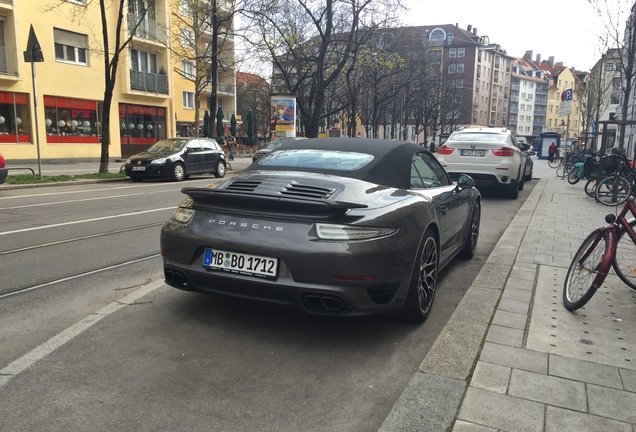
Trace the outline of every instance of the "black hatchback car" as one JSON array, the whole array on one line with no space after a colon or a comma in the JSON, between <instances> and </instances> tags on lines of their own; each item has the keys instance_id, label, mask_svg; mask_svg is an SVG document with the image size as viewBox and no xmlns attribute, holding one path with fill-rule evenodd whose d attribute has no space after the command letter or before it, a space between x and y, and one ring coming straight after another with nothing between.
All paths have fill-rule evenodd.
<instances>
[{"instance_id":1,"label":"black hatchback car","mask_svg":"<svg viewBox=\"0 0 636 432\"><path fill-rule=\"evenodd\" d=\"M224 151L214 139L204 138L184 138L165 139L158 142L145 151L131 156L125 163L125 174L134 181L141 181L145 179L159 179L164 178L179 181L186 179L193 174L213 173L218 179L224 177L226 172L226 161Z\"/></svg>"}]
</instances>

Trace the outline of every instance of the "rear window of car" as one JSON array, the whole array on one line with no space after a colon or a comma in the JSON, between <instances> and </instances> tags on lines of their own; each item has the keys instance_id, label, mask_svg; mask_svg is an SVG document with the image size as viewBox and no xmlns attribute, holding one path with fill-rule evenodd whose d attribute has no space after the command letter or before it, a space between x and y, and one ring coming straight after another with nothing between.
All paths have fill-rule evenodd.
<instances>
[{"instance_id":1,"label":"rear window of car","mask_svg":"<svg viewBox=\"0 0 636 432\"><path fill-rule=\"evenodd\" d=\"M355 152L300 149L289 150L275 151L266 156L258 161L258 165L273 167L287 167L310 168L340 171L351 171L359 169L363 167L373 160L373 155Z\"/></svg>"},{"instance_id":2,"label":"rear window of car","mask_svg":"<svg viewBox=\"0 0 636 432\"><path fill-rule=\"evenodd\" d=\"M487 142L504 142L506 137L505 134L497 133L482 133L466 132L461 133L455 133L448 139L454 141L464 141Z\"/></svg>"}]
</instances>

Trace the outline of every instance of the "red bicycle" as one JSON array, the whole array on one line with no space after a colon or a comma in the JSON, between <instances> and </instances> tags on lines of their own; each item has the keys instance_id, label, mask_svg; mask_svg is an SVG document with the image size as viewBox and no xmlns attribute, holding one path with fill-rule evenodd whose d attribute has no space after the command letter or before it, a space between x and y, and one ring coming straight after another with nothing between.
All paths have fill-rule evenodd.
<instances>
[{"instance_id":1,"label":"red bicycle","mask_svg":"<svg viewBox=\"0 0 636 432\"><path fill-rule=\"evenodd\" d=\"M570 264L564 284L563 295L564 306L569 310L575 310L584 306L592 297L605 280L612 267L621 280L631 288L636 290L636 211L635 198L632 193L625 203L623 209L618 215L609 214L604 218L608 225L593 231L582 243ZM629 214L633 217L629 220L625 217Z\"/></svg>"}]
</instances>

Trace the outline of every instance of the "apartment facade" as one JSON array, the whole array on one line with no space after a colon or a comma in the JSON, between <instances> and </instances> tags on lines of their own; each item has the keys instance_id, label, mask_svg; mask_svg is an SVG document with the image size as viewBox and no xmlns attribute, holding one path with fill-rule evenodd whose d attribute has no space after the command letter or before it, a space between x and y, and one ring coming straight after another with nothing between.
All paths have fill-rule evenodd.
<instances>
[{"instance_id":1,"label":"apartment facade","mask_svg":"<svg viewBox=\"0 0 636 432\"><path fill-rule=\"evenodd\" d=\"M232 8L232 3L227 1L215 1L219 11L225 18L223 24L218 30L217 47L221 61L216 80L216 98L212 101L212 78L209 71L210 67L209 61L213 32L210 23L202 22L195 26L193 22L192 7L207 8L209 3L205 0L172 0L173 16L171 34L173 35L172 78L174 93L174 107L177 136L189 136L193 134L195 122L199 122L199 129L203 127L205 112L206 110L214 121L219 105L223 113L223 124L227 135L232 115L236 115L236 89ZM195 78L197 74L204 74L203 82L207 83L199 93L199 113L195 108ZM216 131L212 131L211 135L216 137Z\"/></svg>"},{"instance_id":2,"label":"apartment facade","mask_svg":"<svg viewBox=\"0 0 636 432\"><path fill-rule=\"evenodd\" d=\"M101 120L105 85L104 74L103 41L99 3L85 0L59 0L47 4L39 0L0 0L0 49L0 87L0 151L8 160L33 160L39 156L44 159L99 158L101 153ZM170 0L129 0L125 5L121 39L132 37L131 42L121 54L116 74L116 80L110 112L110 157L123 157L142 151L162 138L177 136L177 121L182 111L182 94L187 84L177 88L171 50L171 15L174 2ZM45 60L35 63L36 97L35 103L31 65L22 59L32 24ZM107 16L110 51L114 48L118 7L107 7Z\"/></svg>"}]
</instances>

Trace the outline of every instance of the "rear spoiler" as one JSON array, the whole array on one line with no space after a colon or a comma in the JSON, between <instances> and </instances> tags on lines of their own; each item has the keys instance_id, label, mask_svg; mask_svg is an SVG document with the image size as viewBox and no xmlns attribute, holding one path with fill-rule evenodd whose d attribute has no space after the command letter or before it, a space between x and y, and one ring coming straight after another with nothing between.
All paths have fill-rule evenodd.
<instances>
[{"instance_id":1,"label":"rear spoiler","mask_svg":"<svg viewBox=\"0 0 636 432\"><path fill-rule=\"evenodd\" d=\"M368 208L363 204L341 201L337 201L307 197L301 197L279 196L231 191L221 189L203 188L183 188L182 192L194 199L194 208L209 210L226 211L230 209L235 212L254 214L253 213L275 215L282 217L293 215L295 217L329 217L343 214L352 209Z\"/></svg>"}]
</instances>

